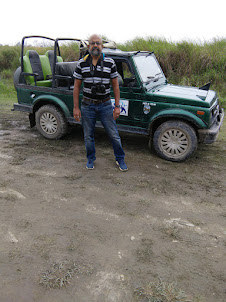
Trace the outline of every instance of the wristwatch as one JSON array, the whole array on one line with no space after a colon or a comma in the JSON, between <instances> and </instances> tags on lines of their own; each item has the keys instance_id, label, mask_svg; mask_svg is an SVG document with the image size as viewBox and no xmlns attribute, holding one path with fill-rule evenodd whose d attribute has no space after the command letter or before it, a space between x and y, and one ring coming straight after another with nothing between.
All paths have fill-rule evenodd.
<instances>
[{"instance_id":1,"label":"wristwatch","mask_svg":"<svg viewBox=\"0 0 226 302\"><path fill-rule=\"evenodd\" d=\"M120 108L120 105L115 105L116 108Z\"/></svg>"}]
</instances>

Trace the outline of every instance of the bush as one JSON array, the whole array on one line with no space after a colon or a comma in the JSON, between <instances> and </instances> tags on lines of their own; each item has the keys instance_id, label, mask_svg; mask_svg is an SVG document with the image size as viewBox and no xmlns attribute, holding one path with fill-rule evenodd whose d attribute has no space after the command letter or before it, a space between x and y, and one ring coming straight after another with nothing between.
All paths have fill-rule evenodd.
<instances>
[{"instance_id":1,"label":"bush","mask_svg":"<svg viewBox=\"0 0 226 302\"><path fill-rule=\"evenodd\" d=\"M77 43L72 43L69 45L63 45L61 48L61 55L64 61L77 61L79 58L79 48Z\"/></svg>"},{"instance_id":2,"label":"bush","mask_svg":"<svg viewBox=\"0 0 226 302\"><path fill-rule=\"evenodd\" d=\"M6 69L14 70L20 65L19 61L20 53L20 47L16 46L12 47L8 46L1 46L0 49L0 72L1 72Z\"/></svg>"}]
</instances>

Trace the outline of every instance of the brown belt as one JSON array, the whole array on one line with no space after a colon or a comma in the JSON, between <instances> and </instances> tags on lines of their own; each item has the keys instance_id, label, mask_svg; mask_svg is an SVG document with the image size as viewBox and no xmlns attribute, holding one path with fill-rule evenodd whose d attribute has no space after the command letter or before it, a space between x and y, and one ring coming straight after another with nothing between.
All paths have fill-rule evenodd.
<instances>
[{"instance_id":1,"label":"brown belt","mask_svg":"<svg viewBox=\"0 0 226 302\"><path fill-rule=\"evenodd\" d=\"M110 97L108 97L104 99L92 99L85 97L83 97L83 101L86 103L93 104L99 104L107 102L109 99L110 101Z\"/></svg>"}]
</instances>

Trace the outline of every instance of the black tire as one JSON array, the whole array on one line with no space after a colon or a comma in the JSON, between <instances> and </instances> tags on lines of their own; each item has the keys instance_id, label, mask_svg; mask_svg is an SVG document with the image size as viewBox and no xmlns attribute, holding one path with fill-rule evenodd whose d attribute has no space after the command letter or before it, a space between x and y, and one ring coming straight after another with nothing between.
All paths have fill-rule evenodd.
<instances>
[{"instance_id":1,"label":"black tire","mask_svg":"<svg viewBox=\"0 0 226 302\"><path fill-rule=\"evenodd\" d=\"M57 108L53 105L43 105L36 113L36 125L39 132L45 137L49 139L55 139L55 140L59 139L67 133L68 125L68 124L62 112Z\"/></svg>"},{"instance_id":2,"label":"black tire","mask_svg":"<svg viewBox=\"0 0 226 302\"><path fill-rule=\"evenodd\" d=\"M178 121L167 121L160 125L155 132L153 138L153 145L156 152L162 158L170 161L179 162L183 161L190 157L194 152L197 148L197 137L195 131L191 126L184 122Z\"/></svg>"},{"instance_id":3,"label":"black tire","mask_svg":"<svg viewBox=\"0 0 226 302\"><path fill-rule=\"evenodd\" d=\"M15 72L14 75L14 86L16 90L17 83L18 84L22 82L21 71L21 67L18 67Z\"/></svg>"}]
</instances>

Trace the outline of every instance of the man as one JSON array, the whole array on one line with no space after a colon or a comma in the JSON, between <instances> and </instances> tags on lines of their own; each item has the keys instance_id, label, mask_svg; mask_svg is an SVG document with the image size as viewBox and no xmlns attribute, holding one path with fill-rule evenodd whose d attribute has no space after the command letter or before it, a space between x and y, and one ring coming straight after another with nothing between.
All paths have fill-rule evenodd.
<instances>
[{"instance_id":1,"label":"man","mask_svg":"<svg viewBox=\"0 0 226 302\"><path fill-rule=\"evenodd\" d=\"M116 66L114 60L105 56L102 52L103 45L101 37L95 34L90 37L88 49L90 53L80 60L79 61L74 74L75 81L73 94L74 100L74 107L73 114L76 121L80 121L81 118L84 134L84 138L87 155L87 160L86 169L94 169L95 153L94 131L97 115L110 138L113 147L116 163L121 171L127 171L128 169L124 161L125 154L122 148L121 140L117 128L115 120L120 116L120 108L119 104L120 96L120 92L118 82ZM83 95L83 99L80 112L79 105L79 93L82 82L84 80ZM115 100L115 106L114 111L111 103L110 94L110 81L113 88Z\"/></svg>"}]
</instances>

